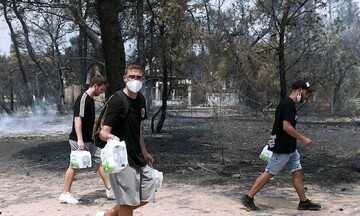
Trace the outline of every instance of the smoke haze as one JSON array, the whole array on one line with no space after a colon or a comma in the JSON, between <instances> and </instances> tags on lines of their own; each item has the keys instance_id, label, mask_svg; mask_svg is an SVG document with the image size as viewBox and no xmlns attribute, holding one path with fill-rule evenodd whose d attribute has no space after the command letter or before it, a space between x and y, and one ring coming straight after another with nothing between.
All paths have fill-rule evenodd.
<instances>
[{"instance_id":1,"label":"smoke haze","mask_svg":"<svg viewBox=\"0 0 360 216\"><path fill-rule=\"evenodd\" d=\"M67 116L63 117L47 115L47 116L22 117L0 116L0 137L25 136L34 136L49 135L53 134L53 135L65 133L69 133L72 125L71 116Z\"/></svg>"}]
</instances>

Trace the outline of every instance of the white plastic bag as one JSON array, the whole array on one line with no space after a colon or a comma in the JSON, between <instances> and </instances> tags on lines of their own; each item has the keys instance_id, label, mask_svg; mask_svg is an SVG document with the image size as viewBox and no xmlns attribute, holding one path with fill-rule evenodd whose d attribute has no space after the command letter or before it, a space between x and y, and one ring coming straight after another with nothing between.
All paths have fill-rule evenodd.
<instances>
[{"instance_id":1,"label":"white plastic bag","mask_svg":"<svg viewBox=\"0 0 360 216\"><path fill-rule=\"evenodd\" d=\"M268 150L268 144L266 144L262 150L262 152L260 154L259 158L264 161L267 162L269 161L273 153L272 151Z\"/></svg>"},{"instance_id":2,"label":"white plastic bag","mask_svg":"<svg viewBox=\"0 0 360 216\"><path fill-rule=\"evenodd\" d=\"M163 172L161 172L153 168L151 168L152 170L153 177L155 180L155 192L161 191L160 190L162 185L163 179Z\"/></svg>"},{"instance_id":3,"label":"white plastic bag","mask_svg":"<svg viewBox=\"0 0 360 216\"><path fill-rule=\"evenodd\" d=\"M89 151L82 150L78 150L76 151L71 151L70 158L70 167L73 168L79 169L80 168L88 168L92 166L92 164L91 155Z\"/></svg>"},{"instance_id":4,"label":"white plastic bag","mask_svg":"<svg viewBox=\"0 0 360 216\"><path fill-rule=\"evenodd\" d=\"M128 160L126 146L125 142L123 141L116 140L112 139L113 140L108 141L104 148L102 149L101 156L102 163L103 169L105 173L117 173L123 170L128 167Z\"/></svg>"}]
</instances>

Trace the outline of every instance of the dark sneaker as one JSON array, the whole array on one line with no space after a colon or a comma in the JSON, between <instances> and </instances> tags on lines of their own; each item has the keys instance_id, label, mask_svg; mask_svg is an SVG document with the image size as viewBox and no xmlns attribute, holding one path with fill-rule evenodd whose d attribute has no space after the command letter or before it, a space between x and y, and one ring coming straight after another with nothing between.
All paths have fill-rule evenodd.
<instances>
[{"instance_id":1,"label":"dark sneaker","mask_svg":"<svg viewBox=\"0 0 360 216\"><path fill-rule=\"evenodd\" d=\"M255 211L261 210L254 204L254 198L250 198L246 193L241 199L241 203L250 210Z\"/></svg>"},{"instance_id":2,"label":"dark sneaker","mask_svg":"<svg viewBox=\"0 0 360 216\"><path fill-rule=\"evenodd\" d=\"M300 210L320 210L321 206L322 205L318 204L312 202L308 199L305 201L300 201L297 209Z\"/></svg>"}]
</instances>

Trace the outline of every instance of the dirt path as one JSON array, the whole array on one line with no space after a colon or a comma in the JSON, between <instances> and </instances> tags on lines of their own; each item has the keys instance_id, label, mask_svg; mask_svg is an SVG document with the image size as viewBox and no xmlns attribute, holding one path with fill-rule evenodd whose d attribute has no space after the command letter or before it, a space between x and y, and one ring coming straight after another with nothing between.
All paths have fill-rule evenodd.
<instances>
[{"instance_id":1,"label":"dirt path","mask_svg":"<svg viewBox=\"0 0 360 216\"><path fill-rule=\"evenodd\" d=\"M322 203L323 209L317 212L307 212L295 210L298 202L293 188L289 187L280 188L271 182L268 187L256 197L256 202L262 210L255 213L247 211L240 203L238 199L240 194L244 192L234 185L226 186L202 187L191 185L168 183L165 182L163 188L157 193L157 197L155 203L151 203L135 212L134 216L179 216L220 215L224 216L241 215L360 215L360 208L358 204L360 200L360 186L355 185L348 190L338 191L338 193L325 190L318 186L308 185L308 196L312 199ZM105 193L100 184L100 180L94 172L79 174L73 188L75 194L80 200L80 205L70 205L60 204L57 199L61 191L62 182L62 178L51 178L46 174L34 173L37 177L31 175L25 177L17 176L18 180L14 181L2 174L0 177L2 183L0 215L11 216L91 216L100 210L105 210L113 207L115 202L105 199ZM349 184L345 186L349 189Z\"/></svg>"}]
</instances>

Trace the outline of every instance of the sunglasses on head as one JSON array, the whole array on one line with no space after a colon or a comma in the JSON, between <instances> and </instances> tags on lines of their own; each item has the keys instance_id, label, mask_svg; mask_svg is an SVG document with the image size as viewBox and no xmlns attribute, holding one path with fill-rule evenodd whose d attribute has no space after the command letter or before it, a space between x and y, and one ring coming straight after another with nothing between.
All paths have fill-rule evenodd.
<instances>
[{"instance_id":1,"label":"sunglasses on head","mask_svg":"<svg viewBox=\"0 0 360 216\"><path fill-rule=\"evenodd\" d=\"M141 75L127 75L127 78L135 80L144 80L144 77Z\"/></svg>"}]
</instances>

